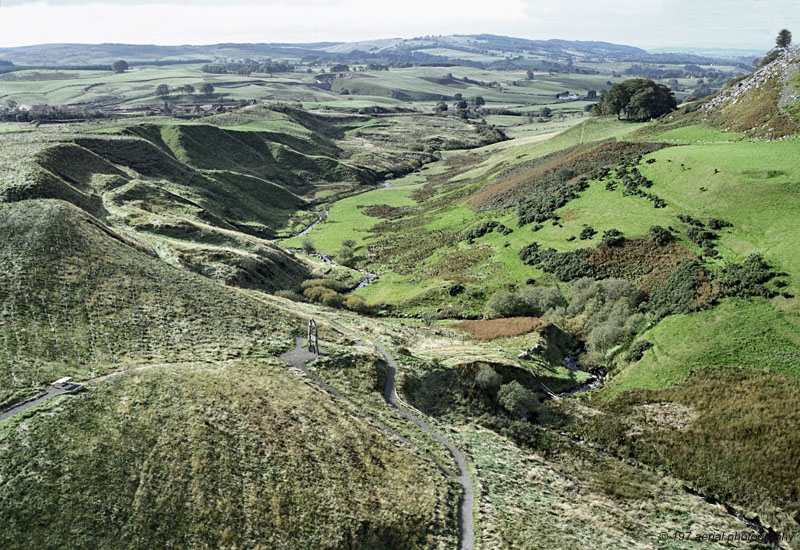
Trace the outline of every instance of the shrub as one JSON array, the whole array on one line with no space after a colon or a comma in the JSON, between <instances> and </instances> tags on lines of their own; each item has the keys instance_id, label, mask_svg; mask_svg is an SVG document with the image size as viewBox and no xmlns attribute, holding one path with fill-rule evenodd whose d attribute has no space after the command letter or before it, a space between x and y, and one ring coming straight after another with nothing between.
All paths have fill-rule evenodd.
<instances>
[{"instance_id":1,"label":"shrub","mask_svg":"<svg viewBox=\"0 0 800 550\"><path fill-rule=\"evenodd\" d=\"M687 238L699 246L706 248L713 248L713 242L717 237L716 233L697 227L691 227L686 232Z\"/></svg>"},{"instance_id":2,"label":"shrub","mask_svg":"<svg viewBox=\"0 0 800 550\"><path fill-rule=\"evenodd\" d=\"M586 226L581 232L579 236L581 240L585 240L590 239L598 232L590 226Z\"/></svg>"},{"instance_id":3,"label":"shrub","mask_svg":"<svg viewBox=\"0 0 800 550\"><path fill-rule=\"evenodd\" d=\"M564 313L568 328L576 334L586 338L588 350L596 356L591 359L600 360L606 351L634 335L644 317L637 311L641 298L640 292L631 282L621 279L610 279L599 281L589 278L582 278L573 282L570 302Z\"/></svg>"},{"instance_id":4,"label":"shrub","mask_svg":"<svg viewBox=\"0 0 800 550\"><path fill-rule=\"evenodd\" d=\"M473 240L481 237L493 231L497 228L504 227L499 222L493 221L487 221L465 232L462 236L463 240Z\"/></svg>"},{"instance_id":5,"label":"shrub","mask_svg":"<svg viewBox=\"0 0 800 550\"><path fill-rule=\"evenodd\" d=\"M724 220L717 218L710 218L708 221L708 227L713 230L716 231L726 227L732 227L733 224Z\"/></svg>"},{"instance_id":6,"label":"shrub","mask_svg":"<svg viewBox=\"0 0 800 550\"><path fill-rule=\"evenodd\" d=\"M493 393L499 389L503 381L502 376L495 371L491 366L485 364L481 364L478 371L475 376L475 384L480 388L485 391Z\"/></svg>"},{"instance_id":7,"label":"shrub","mask_svg":"<svg viewBox=\"0 0 800 550\"><path fill-rule=\"evenodd\" d=\"M490 318L524 317L529 316L537 317L554 308L566 306L566 300L558 289L554 287L537 287L537 288L514 291L500 291L491 296L485 307L485 317Z\"/></svg>"},{"instance_id":8,"label":"shrub","mask_svg":"<svg viewBox=\"0 0 800 550\"><path fill-rule=\"evenodd\" d=\"M620 244L624 241L624 236L619 230L615 229L609 229L603 233L602 240L602 244L609 246L616 246Z\"/></svg>"},{"instance_id":9,"label":"shrub","mask_svg":"<svg viewBox=\"0 0 800 550\"><path fill-rule=\"evenodd\" d=\"M726 296L734 296L742 298L753 296L771 297L775 293L765 287L765 283L769 282L775 275L760 254L753 254L740 264L731 264L722 269L720 275L720 281L721 293Z\"/></svg>"},{"instance_id":10,"label":"shrub","mask_svg":"<svg viewBox=\"0 0 800 550\"><path fill-rule=\"evenodd\" d=\"M317 278L315 279L308 279L302 282L300 288L304 290L313 287L324 287L340 292L348 291L351 286L343 282L332 279Z\"/></svg>"},{"instance_id":11,"label":"shrub","mask_svg":"<svg viewBox=\"0 0 800 550\"><path fill-rule=\"evenodd\" d=\"M367 313L370 311L370 307L362 297L354 294L350 294L345 297L343 303L344 307L349 310L359 313Z\"/></svg>"},{"instance_id":12,"label":"shrub","mask_svg":"<svg viewBox=\"0 0 800 550\"><path fill-rule=\"evenodd\" d=\"M658 320L670 314L688 313L699 309L700 304L697 302L698 288L706 278L704 266L695 260L687 259L681 262L677 269L673 272L665 285L652 292L648 307Z\"/></svg>"},{"instance_id":13,"label":"shrub","mask_svg":"<svg viewBox=\"0 0 800 550\"><path fill-rule=\"evenodd\" d=\"M345 246L343 246L336 255L336 259L337 263L346 267L352 267L355 261L355 254L352 248Z\"/></svg>"},{"instance_id":14,"label":"shrub","mask_svg":"<svg viewBox=\"0 0 800 550\"><path fill-rule=\"evenodd\" d=\"M589 249L581 249L570 252L558 252L553 249L540 249L536 242L521 249L519 255L524 264L535 266L545 271L554 274L560 281L570 281L583 277L593 277L596 273L596 267L586 261L589 254Z\"/></svg>"},{"instance_id":15,"label":"shrub","mask_svg":"<svg viewBox=\"0 0 800 550\"><path fill-rule=\"evenodd\" d=\"M692 225L698 227L704 227L703 221L696 219L689 215L685 214L678 214L677 217L680 221L688 225Z\"/></svg>"},{"instance_id":16,"label":"shrub","mask_svg":"<svg viewBox=\"0 0 800 550\"><path fill-rule=\"evenodd\" d=\"M304 289L303 293L310 301L320 302L323 296L328 292L335 292L328 288L323 286L312 286Z\"/></svg>"},{"instance_id":17,"label":"shrub","mask_svg":"<svg viewBox=\"0 0 800 550\"><path fill-rule=\"evenodd\" d=\"M567 302L560 290L556 287L535 287L537 288L527 289L519 291L519 295L524 303L528 304L531 309L539 311L541 315L552 309L559 307L565 307Z\"/></svg>"},{"instance_id":18,"label":"shrub","mask_svg":"<svg viewBox=\"0 0 800 550\"><path fill-rule=\"evenodd\" d=\"M489 298L484 310L486 318L522 317L535 314L530 312L530 307L521 300L518 293L510 291L498 291Z\"/></svg>"},{"instance_id":19,"label":"shrub","mask_svg":"<svg viewBox=\"0 0 800 550\"><path fill-rule=\"evenodd\" d=\"M302 243L302 247L304 251L308 254L312 254L316 253L316 249L314 243L309 239L305 239Z\"/></svg>"},{"instance_id":20,"label":"shrub","mask_svg":"<svg viewBox=\"0 0 800 550\"><path fill-rule=\"evenodd\" d=\"M653 345L650 341L646 340L639 340L632 345L625 357L626 362L635 362L641 360L643 356L644 352L653 347Z\"/></svg>"},{"instance_id":21,"label":"shrub","mask_svg":"<svg viewBox=\"0 0 800 550\"><path fill-rule=\"evenodd\" d=\"M664 246L668 244L674 240L674 237L670 231L660 226L651 226L648 233L649 237L653 243L659 246Z\"/></svg>"},{"instance_id":22,"label":"shrub","mask_svg":"<svg viewBox=\"0 0 800 550\"><path fill-rule=\"evenodd\" d=\"M343 297L338 293L330 289L326 289L326 292L323 293L319 300L323 305L334 308L338 308L342 306L343 301Z\"/></svg>"},{"instance_id":23,"label":"shrub","mask_svg":"<svg viewBox=\"0 0 800 550\"><path fill-rule=\"evenodd\" d=\"M512 415L526 419L535 411L538 405L538 401L534 392L530 391L517 381L515 380L500 387L497 395L498 401L502 407Z\"/></svg>"}]
</instances>

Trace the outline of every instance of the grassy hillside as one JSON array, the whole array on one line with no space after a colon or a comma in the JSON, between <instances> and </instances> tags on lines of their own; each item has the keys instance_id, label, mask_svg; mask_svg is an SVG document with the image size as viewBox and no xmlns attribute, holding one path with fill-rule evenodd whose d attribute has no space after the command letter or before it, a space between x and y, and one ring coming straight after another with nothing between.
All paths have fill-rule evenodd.
<instances>
[{"instance_id":1,"label":"grassy hillside","mask_svg":"<svg viewBox=\"0 0 800 550\"><path fill-rule=\"evenodd\" d=\"M58 397L0 425L0 546L111 547L121 540L130 546L450 549L458 536L459 483L435 467L461 470L458 455L385 401L389 396L463 451L476 492L474 521L478 548L574 547L591 538L599 549L649 547L662 532L740 531L752 527L771 536L800 534L795 400L800 380L800 267L795 252L800 173L790 93L795 83L789 56L707 100L647 124L607 118L560 118L572 105L552 102L565 88L582 93L608 86L608 74L563 74L536 44L475 38L369 43L374 52L433 51L443 57L465 54L478 64L499 56L489 43L521 53L500 71L471 67L393 67L330 73L316 70L269 76L214 75L224 91L263 87L262 92L315 103L313 113L296 106L249 104L194 120L146 116L134 123L113 120L4 132L0 141L0 408L35 394L63 375L87 382L87 392ZM309 317L318 319L324 356L306 366L309 372L358 407L334 398L276 357L293 348ZM137 85L131 79L119 93L124 101L148 101L128 95ZM548 101L563 111L548 118L539 109ZM696 544L672 538L664 548L693 548ZM328 215L307 234L298 236L321 212ZM588 69L593 62L578 51L575 62ZM331 45L330 54L353 53L342 45ZM633 66L614 61L617 76ZM488 104L480 111L472 100L479 94ZM455 107L458 92L470 110ZM433 114L440 99L449 110ZM358 335L342 335L334 323Z\"/></svg>"},{"instance_id":2,"label":"grassy hillside","mask_svg":"<svg viewBox=\"0 0 800 550\"><path fill-rule=\"evenodd\" d=\"M84 393L55 400L34 416L0 423L0 519L0 540L6 548L139 548L155 546L214 548L260 547L354 549L412 549L451 548L454 543L453 494L444 475L420 457L388 440L387 436L271 359L217 361L203 354L204 361L156 367L97 383Z\"/></svg>"},{"instance_id":3,"label":"grassy hillside","mask_svg":"<svg viewBox=\"0 0 800 550\"><path fill-rule=\"evenodd\" d=\"M0 205L2 233L6 236L0 254L3 322L0 326L2 333L2 403L37 393L45 384L64 376L84 379L137 364L185 361L201 357L210 360L269 355L290 346L290 326L278 324L279 315L201 277L165 264L145 245L112 230L68 203L50 200L35 200Z\"/></svg>"}]
</instances>

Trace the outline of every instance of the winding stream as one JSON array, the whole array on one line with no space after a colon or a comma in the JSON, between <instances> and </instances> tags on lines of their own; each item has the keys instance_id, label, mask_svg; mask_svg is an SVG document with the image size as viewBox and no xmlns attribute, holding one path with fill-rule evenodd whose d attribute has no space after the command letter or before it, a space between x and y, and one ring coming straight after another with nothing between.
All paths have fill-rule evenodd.
<instances>
[{"instance_id":1,"label":"winding stream","mask_svg":"<svg viewBox=\"0 0 800 550\"><path fill-rule=\"evenodd\" d=\"M376 273L363 270L358 270L362 275L362 279L355 288L344 294L350 294L366 287L379 277ZM313 223L303 230L295 235L295 237L305 236L318 225L327 219L328 211L322 210L317 212L318 216L318 220ZM340 266L334 260L325 254L317 253L307 253L308 255L316 258L331 266ZM302 249L294 248L287 249L297 253L305 253ZM382 182L380 186L389 188L389 182Z\"/></svg>"}]
</instances>

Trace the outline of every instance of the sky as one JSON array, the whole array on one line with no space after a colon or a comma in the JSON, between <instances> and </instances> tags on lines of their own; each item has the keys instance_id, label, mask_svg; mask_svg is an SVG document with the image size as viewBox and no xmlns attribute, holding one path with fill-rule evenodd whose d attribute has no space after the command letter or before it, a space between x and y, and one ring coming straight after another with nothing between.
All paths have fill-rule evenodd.
<instances>
[{"instance_id":1,"label":"sky","mask_svg":"<svg viewBox=\"0 0 800 550\"><path fill-rule=\"evenodd\" d=\"M800 12L797 0L413 0L393 1L367 0L0 0L0 47L53 43L211 44L225 42L286 42L353 41L412 36L485 33L535 39L597 40L647 48L689 47L767 50L773 45L774 37L781 28L794 29L800 39Z\"/></svg>"}]
</instances>

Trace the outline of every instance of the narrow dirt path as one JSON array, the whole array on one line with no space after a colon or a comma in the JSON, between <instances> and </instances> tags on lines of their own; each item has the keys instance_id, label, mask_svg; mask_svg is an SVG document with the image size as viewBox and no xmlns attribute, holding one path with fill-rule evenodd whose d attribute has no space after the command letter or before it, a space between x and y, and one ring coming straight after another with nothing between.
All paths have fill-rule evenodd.
<instances>
[{"instance_id":1,"label":"narrow dirt path","mask_svg":"<svg viewBox=\"0 0 800 550\"><path fill-rule=\"evenodd\" d=\"M327 320L323 321L337 331L350 337L363 344L374 346L384 358L388 366L384 394L385 401L422 430L448 449L455 461L459 470L458 475L449 474L461 485L463 490L459 506L459 533L458 550L474 550L474 525L473 520L474 498L474 486L468 471L466 458L454 444L404 407L398 404L399 399L396 392L395 376L397 369L397 362L382 345L370 341L350 331Z\"/></svg>"}]
</instances>

